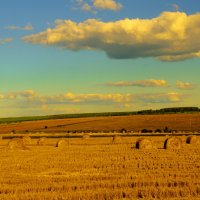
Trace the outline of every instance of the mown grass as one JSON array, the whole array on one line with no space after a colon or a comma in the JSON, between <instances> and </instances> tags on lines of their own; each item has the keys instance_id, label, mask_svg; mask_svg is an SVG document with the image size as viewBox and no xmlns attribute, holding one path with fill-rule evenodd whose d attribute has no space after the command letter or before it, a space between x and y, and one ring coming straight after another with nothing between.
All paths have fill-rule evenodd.
<instances>
[{"instance_id":1,"label":"mown grass","mask_svg":"<svg viewBox=\"0 0 200 200\"><path fill-rule=\"evenodd\" d=\"M157 149L143 150L139 150L134 147L138 138L122 138L119 144L113 144L112 138L89 138L88 140L78 139L69 139L65 148L55 148L57 139L47 139L47 143L43 146L37 146L37 140L33 140L28 150L19 150L11 151L6 149L7 140L0 141L0 200L16 200L21 199L26 200L31 199L38 200L42 200L46 199L51 200L55 199L64 200L77 200L84 199L91 200L98 199L102 200L125 199L129 199L133 200L140 199L164 199L183 200L200 199L200 149L198 145L186 145L186 137L180 137L184 143L182 150L167 150L163 149L165 137L155 137L151 140Z\"/></svg>"}]
</instances>

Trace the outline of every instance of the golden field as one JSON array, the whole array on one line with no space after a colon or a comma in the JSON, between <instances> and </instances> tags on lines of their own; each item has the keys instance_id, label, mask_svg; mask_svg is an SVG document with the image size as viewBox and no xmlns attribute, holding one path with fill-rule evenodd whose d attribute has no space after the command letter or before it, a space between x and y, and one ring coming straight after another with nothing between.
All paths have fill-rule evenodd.
<instances>
[{"instance_id":1,"label":"golden field","mask_svg":"<svg viewBox=\"0 0 200 200\"><path fill-rule=\"evenodd\" d=\"M106 131L119 130L124 129L136 132L140 131L143 129L155 130L158 129L163 129L167 127L173 130L184 131L200 131L200 113L196 113L192 114L173 114L151 115L139 115L121 116L99 117L72 118L51 120L31 121L17 123L5 124L0 124L0 133L8 133L14 130L17 132L23 132L27 131L32 132L63 132L76 130L80 131L84 130L89 131Z\"/></svg>"},{"instance_id":2,"label":"golden field","mask_svg":"<svg viewBox=\"0 0 200 200\"><path fill-rule=\"evenodd\" d=\"M121 137L115 144L112 137L100 138L96 138L88 137L87 139L75 138L65 139L65 143L59 147L55 147L58 139L54 139L46 138L42 144L38 145L38 139L32 139L27 143L26 148L9 148L7 139L1 139L0 144L0 200L65 200L78 200L82 199L87 200L109 200L130 199L134 200L139 199L162 199L185 200L200 199L200 144L186 144L186 136L181 136L182 145L182 149L163 149L166 136L158 137L153 137L144 137L153 142L153 149L136 149L136 141L140 138L136 137Z\"/></svg>"}]
</instances>

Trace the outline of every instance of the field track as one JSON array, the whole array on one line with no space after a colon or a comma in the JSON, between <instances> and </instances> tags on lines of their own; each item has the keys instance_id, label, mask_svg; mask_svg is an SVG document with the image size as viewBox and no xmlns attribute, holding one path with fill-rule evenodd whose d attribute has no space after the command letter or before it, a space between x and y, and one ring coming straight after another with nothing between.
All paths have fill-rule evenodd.
<instances>
[{"instance_id":1,"label":"field track","mask_svg":"<svg viewBox=\"0 0 200 200\"><path fill-rule=\"evenodd\" d=\"M184 133L179 132L174 134L156 133L134 133L129 134L115 133L100 133L102 134L94 133L88 133L91 139L92 138L108 138L112 137L119 136L123 138L139 138L137 137L146 138L162 137L179 136L189 136L191 135L200 136L200 133L190 133L192 132ZM38 139L42 137L53 139L66 138L66 139L81 138L83 137L84 133L76 134L78 133L74 134L58 133L60 134L54 133L36 133L38 134L32 133L33 134L27 133L23 133L19 134L2 134L2 139L6 139L21 138L28 136L33 139Z\"/></svg>"}]
</instances>

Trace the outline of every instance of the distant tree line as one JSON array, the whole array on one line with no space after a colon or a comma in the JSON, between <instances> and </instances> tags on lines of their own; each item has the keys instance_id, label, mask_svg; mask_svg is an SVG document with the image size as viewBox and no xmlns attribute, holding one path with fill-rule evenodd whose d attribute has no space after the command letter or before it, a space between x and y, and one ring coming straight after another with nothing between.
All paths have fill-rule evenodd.
<instances>
[{"instance_id":1,"label":"distant tree line","mask_svg":"<svg viewBox=\"0 0 200 200\"><path fill-rule=\"evenodd\" d=\"M200 112L200 109L197 107L173 107L169 108L164 108L157 110L151 110L153 109L138 111L137 114L162 114L173 113L171 114L176 113L187 113L196 112Z\"/></svg>"},{"instance_id":2,"label":"distant tree line","mask_svg":"<svg viewBox=\"0 0 200 200\"><path fill-rule=\"evenodd\" d=\"M174 107L170 108L164 108L156 110L148 109L150 110L146 110L127 112L113 112L95 113L89 113L71 114L62 114L58 115L40 116L23 117L9 118L0 118L0 124L5 123L11 123L27 121L45 120L52 119L57 119L74 118L91 117L95 117L114 116L120 116L137 115L141 115L160 114L165 114L184 113L189 113L200 112L200 108L196 107Z\"/></svg>"}]
</instances>

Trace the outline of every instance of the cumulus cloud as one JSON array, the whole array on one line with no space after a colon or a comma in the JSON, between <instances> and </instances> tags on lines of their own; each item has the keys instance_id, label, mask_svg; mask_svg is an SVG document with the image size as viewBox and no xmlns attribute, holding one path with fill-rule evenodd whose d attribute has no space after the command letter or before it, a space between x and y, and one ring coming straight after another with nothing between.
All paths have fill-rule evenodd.
<instances>
[{"instance_id":1,"label":"cumulus cloud","mask_svg":"<svg viewBox=\"0 0 200 200\"><path fill-rule=\"evenodd\" d=\"M0 99L4 99L4 95L0 94Z\"/></svg>"},{"instance_id":2,"label":"cumulus cloud","mask_svg":"<svg viewBox=\"0 0 200 200\"><path fill-rule=\"evenodd\" d=\"M9 94L4 95L4 99L30 99L28 100L35 98L33 97L37 97L37 93L32 90L24 90L26 91L13 92L7 93Z\"/></svg>"},{"instance_id":3,"label":"cumulus cloud","mask_svg":"<svg viewBox=\"0 0 200 200\"><path fill-rule=\"evenodd\" d=\"M73 8L73 9L78 10L80 9L88 12L92 12L93 10L92 11L92 6L88 4L88 3L83 0L76 0L77 5L74 7Z\"/></svg>"},{"instance_id":4,"label":"cumulus cloud","mask_svg":"<svg viewBox=\"0 0 200 200\"><path fill-rule=\"evenodd\" d=\"M150 79L151 80L147 80L131 81L121 81L117 82L107 83L108 86L125 87L129 86L144 87L167 87L168 85L167 81L166 80L162 80Z\"/></svg>"},{"instance_id":5,"label":"cumulus cloud","mask_svg":"<svg viewBox=\"0 0 200 200\"><path fill-rule=\"evenodd\" d=\"M93 0L89 3L83 0L76 0L77 6L72 8L79 9L89 12L94 12L92 13L96 14L98 10L111 10L116 11L121 9L122 8L122 4L118 3L114 0Z\"/></svg>"},{"instance_id":6,"label":"cumulus cloud","mask_svg":"<svg viewBox=\"0 0 200 200\"><path fill-rule=\"evenodd\" d=\"M3 38L5 39L0 39L0 45L1 45L12 42L14 40L11 38Z\"/></svg>"},{"instance_id":7,"label":"cumulus cloud","mask_svg":"<svg viewBox=\"0 0 200 200\"><path fill-rule=\"evenodd\" d=\"M62 104L66 103L81 104L87 103L85 104L92 103L120 103L127 102L131 101L132 97L131 94L76 94L69 92L68 93L52 96L42 96L37 99L43 102L53 104L57 104L62 103Z\"/></svg>"},{"instance_id":8,"label":"cumulus cloud","mask_svg":"<svg viewBox=\"0 0 200 200\"><path fill-rule=\"evenodd\" d=\"M116 10L120 10L122 8L122 4L115 2L117 1L111 0L94 0L93 2L93 6L96 8L101 9Z\"/></svg>"},{"instance_id":9,"label":"cumulus cloud","mask_svg":"<svg viewBox=\"0 0 200 200\"><path fill-rule=\"evenodd\" d=\"M87 3L83 3L82 7L80 8L83 10L88 12L92 11L92 7Z\"/></svg>"},{"instance_id":10,"label":"cumulus cloud","mask_svg":"<svg viewBox=\"0 0 200 200\"><path fill-rule=\"evenodd\" d=\"M171 7L174 9L172 10L179 11L180 7L176 4L172 4Z\"/></svg>"},{"instance_id":11,"label":"cumulus cloud","mask_svg":"<svg viewBox=\"0 0 200 200\"><path fill-rule=\"evenodd\" d=\"M105 102L111 102L116 103L127 102L131 101L132 95L130 94L82 94L76 94L69 92L64 94L54 95L41 95L32 90L26 90L24 91L12 92L5 94L0 94L0 99L9 100L26 100L48 104L54 104L75 103L73 104L82 103L86 103Z\"/></svg>"},{"instance_id":12,"label":"cumulus cloud","mask_svg":"<svg viewBox=\"0 0 200 200\"><path fill-rule=\"evenodd\" d=\"M178 81L176 82L176 86L178 89L187 90L194 89L195 88L194 84L187 82Z\"/></svg>"},{"instance_id":13,"label":"cumulus cloud","mask_svg":"<svg viewBox=\"0 0 200 200\"><path fill-rule=\"evenodd\" d=\"M20 30L29 31L33 30L33 26L30 24L28 24L23 27L12 25L6 26L5 29L12 30Z\"/></svg>"},{"instance_id":14,"label":"cumulus cloud","mask_svg":"<svg viewBox=\"0 0 200 200\"><path fill-rule=\"evenodd\" d=\"M126 59L144 57L152 57L164 61L175 61L198 57L200 57L200 13L189 15L182 12L164 12L159 16L152 19L125 19L113 22L105 22L95 19L89 19L83 22L79 23L69 20L56 20L54 28L49 28L42 32L24 37L23 41L34 44L40 44L48 46L53 46L74 51L85 50L97 50L104 51L109 57L117 59Z\"/></svg>"},{"instance_id":15,"label":"cumulus cloud","mask_svg":"<svg viewBox=\"0 0 200 200\"><path fill-rule=\"evenodd\" d=\"M137 96L137 99L142 102L147 103L177 103L182 101L183 97L183 95L175 92L168 92L170 93L162 94L164 93L158 94L151 94L141 95Z\"/></svg>"}]
</instances>

